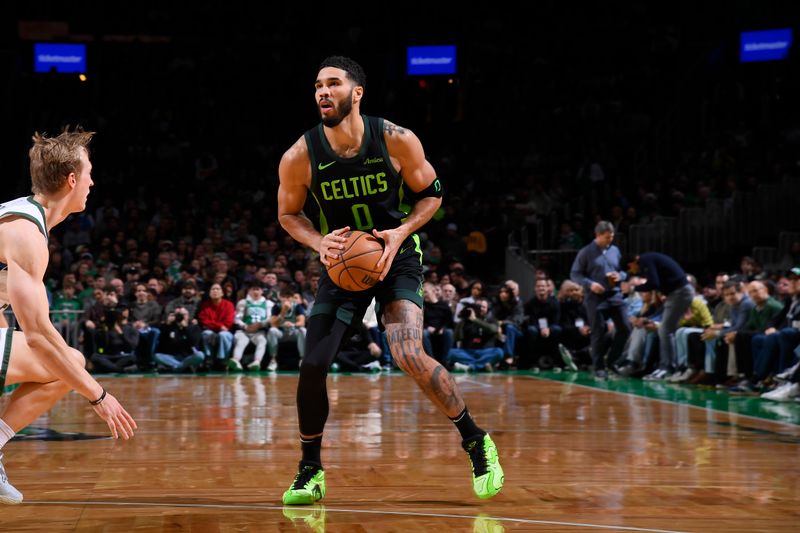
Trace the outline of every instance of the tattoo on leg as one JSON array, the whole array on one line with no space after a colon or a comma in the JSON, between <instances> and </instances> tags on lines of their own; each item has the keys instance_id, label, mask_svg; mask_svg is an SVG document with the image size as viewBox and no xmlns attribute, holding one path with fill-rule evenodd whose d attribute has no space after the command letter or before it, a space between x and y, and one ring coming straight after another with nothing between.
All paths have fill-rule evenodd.
<instances>
[{"instance_id":1,"label":"tattoo on leg","mask_svg":"<svg viewBox=\"0 0 800 533\"><path fill-rule=\"evenodd\" d=\"M449 416L455 416L463 409L464 404L453 378L445 368L425 353L422 343L422 311L411 302L399 301L386 306L385 319L387 337L392 355L399 367L415 380L424 393L436 404L439 409Z\"/></svg>"},{"instance_id":2,"label":"tattoo on leg","mask_svg":"<svg viewBox=\"0 0 800 533\"><path fill-rule=\"evenodd\" d=\"M447 414L454 412L457 414L463 409L464 403L458 391L454 380L450 374L443 366L438 365L434 370L429 383L434 395L438 398Z\"/></svg>"}]
</instances>

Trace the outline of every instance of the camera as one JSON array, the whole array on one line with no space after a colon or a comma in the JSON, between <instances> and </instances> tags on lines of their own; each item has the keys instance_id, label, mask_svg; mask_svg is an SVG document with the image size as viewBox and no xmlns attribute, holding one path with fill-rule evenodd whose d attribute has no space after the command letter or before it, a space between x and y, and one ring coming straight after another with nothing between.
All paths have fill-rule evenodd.
<instances>
[{"instance_id":1,"label":"camera","mask_svg":"<svg viewBox=\"0 0 800 533\"><path fill-rule=\"evenodd\" d=\"M462 320L466 320L469 319L470 311L473 311L475 314L475 316L478 316L478 309L476 305L471 303L466 303L462 309L459 313L458 318Z\"/></svg>"}]
</instances>

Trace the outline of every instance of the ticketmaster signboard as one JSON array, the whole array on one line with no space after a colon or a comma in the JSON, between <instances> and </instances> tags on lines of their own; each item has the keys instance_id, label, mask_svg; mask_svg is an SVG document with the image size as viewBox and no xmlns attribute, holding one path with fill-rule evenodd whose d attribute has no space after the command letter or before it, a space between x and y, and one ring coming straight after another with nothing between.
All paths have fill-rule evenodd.
<instances>
[{"instance_id":1,"label":"ticketmaster signboard","mask_svg":"<svg viewBox=\"0 0 800 533\"><path fill-rule=\"evenodd\" d=\"M785 59L788 55L792 42L792 29L791 28L780 29L746 32L741 32L740 62L770 61Z\"/></svg>"},{"instance_id":2,"label":"ticketmaster signboard","mask_svg":"<svg viewBox=\"0 0 800 533\"><path fill-rule=\"evenodd\" d=\"M407 57L407 71L408 75L456 74L456 45L444 45L442 46L409 46Z\"/></svg>"},{"instance_id":3,"label":"ticketmaster signboard","mask_svg":"<svg viewBox=\"0 0 800 533\"><path fill-rule=\"evenodd\" d=\"M68 44L36 43L34 46L34 68L35 72L49 72L53 70L60 73L86 73L86 46L83 44Z\"/></svg>"}]
</instances>

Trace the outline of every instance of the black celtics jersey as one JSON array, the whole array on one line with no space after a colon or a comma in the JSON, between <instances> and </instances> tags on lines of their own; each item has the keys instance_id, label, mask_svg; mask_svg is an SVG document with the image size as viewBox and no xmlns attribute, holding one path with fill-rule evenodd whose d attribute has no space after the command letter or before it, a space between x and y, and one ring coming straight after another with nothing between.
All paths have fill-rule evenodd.
<instances>
[{"instance_id":1,"label":"black celtics jersey","mask_svg":"<svg viewBox=\"0 0 800 533\"><path fill-rule=\"evenodd\" d=\"M382 230L397 227L408 214L409 208L403 200L404 195L402 179L392 166L383 137L384 119L362 115L365 127L362 145L358 154L350 158L342 158L335 154L324 134L322 123L304 134L308 148L312 170L311 193L313 200L308 200L312 207L318 209L317 229L324 235L333 230L347 226L364 231L375 229Z\"/></svg>"}]
</instances>

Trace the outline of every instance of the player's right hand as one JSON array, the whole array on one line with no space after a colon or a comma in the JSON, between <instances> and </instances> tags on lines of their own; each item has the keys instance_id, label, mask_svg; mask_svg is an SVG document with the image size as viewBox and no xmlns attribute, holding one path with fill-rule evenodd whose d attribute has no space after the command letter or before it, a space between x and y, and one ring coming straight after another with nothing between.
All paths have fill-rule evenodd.
<instances>
[{"instance_id":1,"label":"player's right hand","mask_svg":"<svg viewBox=\"0 0 800 533\"><path fill-rule=\"evenodd\" d=\"M122 406L112 394L106 392L106 396L100 404L92 406L96 413L107 423L113 437L117 439L121 436L126 440L134 436L134 430L138 427L135 421L127 411Z\"/></svg>"},{"instance_id":2,"label":"player's right hand","mask_svg":"<svg viewBox=\"0 0 800 533\"><path fill-rule=\"evenodd\" d=\"M347 239L341 235L351 230L349 226L348 226L346 227L334 230L324 236L320 242L319 248L320 260L326 267L330 266L330 258L336 258L338 251L345 249L344 248L344 244Z\"/></svg>"}]
</instances>

